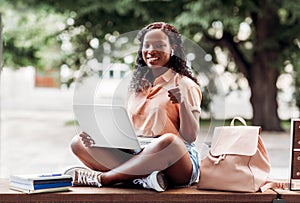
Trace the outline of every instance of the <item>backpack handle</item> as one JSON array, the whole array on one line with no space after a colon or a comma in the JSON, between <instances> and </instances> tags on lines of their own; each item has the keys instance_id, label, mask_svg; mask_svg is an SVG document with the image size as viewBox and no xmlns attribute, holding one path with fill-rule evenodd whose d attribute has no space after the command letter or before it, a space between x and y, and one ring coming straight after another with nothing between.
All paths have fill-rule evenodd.
<instances>
[{"instance_id":1,"label":"backpack handle","mask_svg":"<svg viewBox=\"0 0 300 203\"><path fill-rule=\"evenodd\" d=\"M239 120L244 126L247 126L246 122L242 117L238 116L237 116L233 118L230 124L230 126L234 126L234 124L235 120Z\"/></svg>"}]
</instances>

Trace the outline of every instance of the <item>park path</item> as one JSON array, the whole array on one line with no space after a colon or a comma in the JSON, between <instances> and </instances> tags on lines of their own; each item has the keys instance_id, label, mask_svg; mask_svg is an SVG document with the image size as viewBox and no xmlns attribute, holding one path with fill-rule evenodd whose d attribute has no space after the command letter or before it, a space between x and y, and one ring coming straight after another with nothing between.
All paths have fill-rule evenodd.
<instances>
[{"instance_id":1,"label":"park path","mask_svg":"<svg viewBox=\"0 0 300 203\"><path fill-rule=\"evenodd\" d=\"M3 71L1 77L1 121L0 152L0 177L8 177L12 174L21 173L58 172L70 165L78 165L80 163L71 152L69 145L72 138L76 132L76 127L70 123L75 119L72 111L73 97L73 89L41 88L34 88L31 76L28 72L14 73L10 71ZM272 166L271 176L279 178L288 178L290 132L277 133L263 132L262 135L269 153ZM203 141L208 141L211 139L208 135L208 129L201 129L200 136L197 143L198 149L204 153L205 149L202 144Z\"/></svg>"}]
</instances>

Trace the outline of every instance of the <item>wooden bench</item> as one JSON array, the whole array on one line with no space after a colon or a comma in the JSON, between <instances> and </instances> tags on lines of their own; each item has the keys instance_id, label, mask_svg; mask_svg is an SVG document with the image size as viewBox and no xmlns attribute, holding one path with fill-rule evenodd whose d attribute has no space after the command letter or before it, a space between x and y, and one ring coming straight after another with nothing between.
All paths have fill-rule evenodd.
<instances>
[{"instance_id":1,"label":"wooden bench","mask_svg":"<svg viewBox=\"0 0 300 203\"><path fill-rule=\"evenodd\" d=\"M267 190L266 192L250 193L225 192L219 191L197 190L195 185L189 188L170 189L164 192L160 193L153 191L141 189L124 187L116 187L112 188L106 187L101 188L87 187L71 187L69 192L48 193L38 194L32 194L30 195L9 189L9 181L6 179L0 179L0 202L20 202L24 203L31 202L75 202L79 203L88 202L116 202L129 203L143 202L147 203L154 202L186 202L190 203L205 202L243 202L252 203L250 202L270 203L280 197L288 202L300 202L300 192L273 190Z\"/></svg>"}]
</instances>

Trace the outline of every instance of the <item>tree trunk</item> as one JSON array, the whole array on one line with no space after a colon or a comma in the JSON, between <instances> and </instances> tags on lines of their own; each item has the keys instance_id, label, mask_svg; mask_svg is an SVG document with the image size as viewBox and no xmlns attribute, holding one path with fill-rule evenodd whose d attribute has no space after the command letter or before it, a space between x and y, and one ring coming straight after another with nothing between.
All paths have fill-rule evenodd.
<instances>
[{"instance_id":1,"label":"tree trunk","mask_svg":"<svg viewBox=\"0 0 300 203\"><path fill-rule=\"evenodd\" d=\"M276 83L280 73L278 66L278 53L280 53L277 42L274 36L279 26L279 20L277 14L277 9L273 7L264 7L269 4L264 4L262 5L264 12L261 13L254 16L255 35L254 48L253 61L252 66L249 71L248 80L250 84L251 92L251 97L250 101L253 108L253 113L252 124L262 126L263 130L272 131L283 131L277 111L278 107L277 98L277 90Z\"/></svg>"},{"instance_id":2,"label":"tree trunk","mask_svg":"<svg viewBox=\"0 0 300 203\"><path fill-rule=\"evenodd\" d=\"M269 62L264 59L260 57L256 57L256 61L253 65L252 70L253 77L250 85L251 89L251 97L250 101L253 109L253 113L252 124L262 126L263 130L268 131L283 131L280 121L277 110L278 105L277 100L277 90L276 83L280 72L276 69L268 68L263 68Z\"/></svg>"}]
</instances>

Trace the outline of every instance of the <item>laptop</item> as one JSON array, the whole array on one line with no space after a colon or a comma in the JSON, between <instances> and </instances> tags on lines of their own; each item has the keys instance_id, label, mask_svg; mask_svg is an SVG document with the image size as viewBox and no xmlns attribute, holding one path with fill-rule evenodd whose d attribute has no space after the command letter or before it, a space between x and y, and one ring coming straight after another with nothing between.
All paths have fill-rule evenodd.
<instances>
[{"instance_id":1,"label":"laptop","mask_svg":"<svg viewBox=\"0 0 300 203\"><path fill-rule=\"evenodd\" d=\"M126 109L122 106L97 105L91 104L73 104L73 110L76 118L82 131L90 135L95 142L94 146L113 148L131 149L135 149L135 150L144 148L148 144L152 142L156 138L151 138L147 137L137 136L130 120Z\"/></svg>"}]
</instances>

